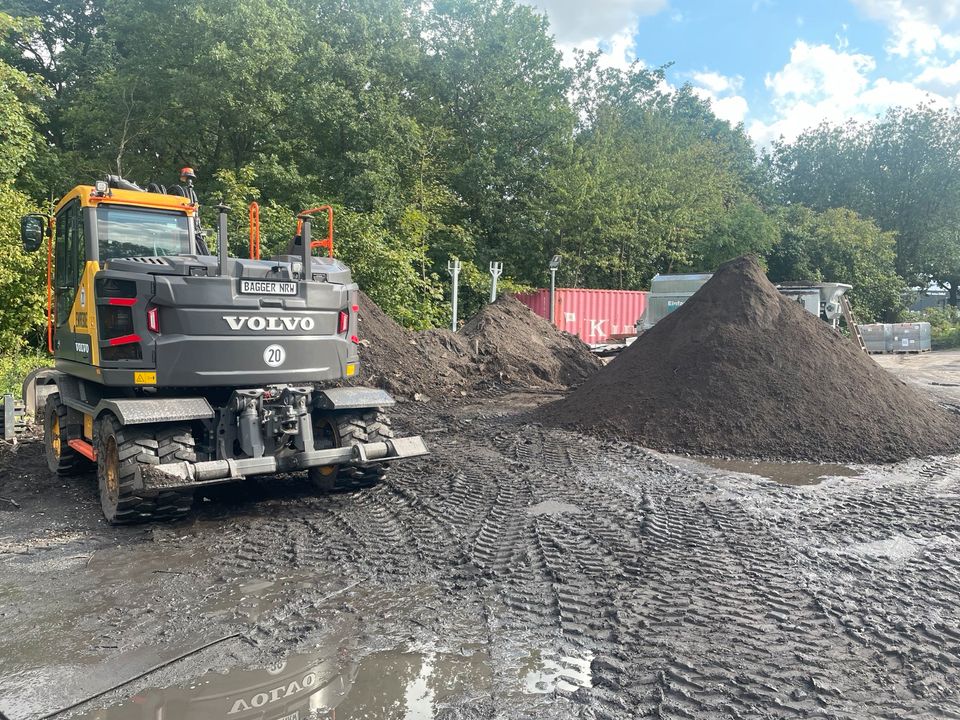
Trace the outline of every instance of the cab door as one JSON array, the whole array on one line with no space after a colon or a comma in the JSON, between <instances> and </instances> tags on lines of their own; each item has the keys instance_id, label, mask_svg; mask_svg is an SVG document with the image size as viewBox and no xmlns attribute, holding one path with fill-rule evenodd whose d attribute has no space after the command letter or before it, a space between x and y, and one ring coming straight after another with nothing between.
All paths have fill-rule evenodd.
<instances>
[{"instance_id":1,"label":"cab door","mask_svg":"<svg viewBox=\"0 0 960 720\"><path fill-rule=\"evenodd\" d=\"M81 279L86 263L86 243L83 213L79 199L74 199L62 208L56 216L54 287L55 299L55 355L60 358L90 364L92 356L92 340L88 324L88 305L92 308L93 298L87 298Z\"/></svg>"}]
</instances>

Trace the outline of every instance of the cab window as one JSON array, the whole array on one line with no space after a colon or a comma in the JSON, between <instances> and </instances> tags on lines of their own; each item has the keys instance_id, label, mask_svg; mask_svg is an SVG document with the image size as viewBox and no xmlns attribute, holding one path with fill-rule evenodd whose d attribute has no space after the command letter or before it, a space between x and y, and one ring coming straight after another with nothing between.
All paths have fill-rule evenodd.
<instances>
[{"instance_id":1,"label":"cab window","mask_svg":"<svg viewBox=\"0 0 960 720\"><path fill-rule=\"evenodd\" d=\"M65 322L75 297L86 260L85 251L85 237L82 213L79 201L75 200L62 209L56 219L56 235L55 268L57 315L61 322Z\"/></svg>"},{"instance_id":2,"label":"cab window","mask_svg":"<svg viewBox=\"0 0 960 720\"><path fill-rule=\"evenodd\" d=\"M182 213L102 204L96 211L99 254L101 261L113 258L183 255L190 253L190 229L188 217Z\"/></svg>"}]
</instances>

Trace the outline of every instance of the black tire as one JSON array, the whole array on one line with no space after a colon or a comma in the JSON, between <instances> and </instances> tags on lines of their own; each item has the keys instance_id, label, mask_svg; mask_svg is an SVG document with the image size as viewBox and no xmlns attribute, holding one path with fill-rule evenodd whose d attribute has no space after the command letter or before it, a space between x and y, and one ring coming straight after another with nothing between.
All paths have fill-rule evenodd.
<instances>
[{"instance_id":1,"label":"black tire","mask_svg":"<svg viewBox=\"0 0 960 720\"><path fill-rule=\"evenodd\" d=\"M59 393L54 393L48 396L44 409L44 446L49 470L61 476L77 475L89 472L93 469L93 463L68 445L68 440L81 438L82 425L71 420L77 413L71 413L69 408L61 403Z\"/></svg>"},{"instance_id":2,"label":"black tire","mask_svg":"<svg viewBox=\"0 0 960 720\"><path fill-rule=\"evenodd\" d=\"M323 442L333 442L334 447L345 447L368 442L380 442L393 438L394 434L388 418L377 409L328 415L315 420L315 431L318 447L324 447ZM366 467L345 465L310 468L309 478L316 488L322 492L365 488L374 486L386 476L388 465L383 463Z\"/></svg>"},{"instance_id":3,"label":"black tire","mask_svg":"<svg viewBox=\"0 0 960 720\"><path fill-rule=\"evenodd\" d=\"M193 490L179 489L147 492L143 490L142 470L144 465L154 465L182 460L195 461L194 439L188 428L177 426L131 426L123 427L115 417L108 415L98 422L97 443L97 474L102 508L105 518L112 524L119 525L161 520L174 520L185 516L192 506Z\"/></svg>"}]
</instances>

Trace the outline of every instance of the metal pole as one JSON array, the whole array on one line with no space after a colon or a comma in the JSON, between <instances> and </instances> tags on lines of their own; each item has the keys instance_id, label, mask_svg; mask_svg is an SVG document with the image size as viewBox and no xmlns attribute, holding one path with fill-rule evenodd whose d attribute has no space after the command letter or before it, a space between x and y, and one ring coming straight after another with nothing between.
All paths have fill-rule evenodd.
<instances>
[{"instance_id":1,"label":"metal pole","mask_svg":"<svg viewBox=\"0 0 960 720\"><path fill-rule=\"evenodd\" d=\"M311 246L312 238L311 217L307 215L302 215L298 218L302 220L301 233L301 258L303 263L302 278L310 281L312 272L312 250Z\"/></svg>"},{"instance_id":2,"label":"metal pole","mask_svg":"<svg viewBox=\"0 0 960 720\"><path fill-rule=\"evenodd\" d=\"M452 292L451 296L452 310L452 331L457 332L458 308L458 280L461 267L461 264L458 258L448 261L448 272L451 276L452 280Z\"/></svg>"},{"instance_id":3,"label":"metal pole","mask_svg":"<svg viewBox=\"0 0 960 720\"><path fill-rule=\"evenodd\" d=\"M550 300L549 319L551 324L555 324L555 284L556 268L550 268L551 275L550 294Z\"/></svg>"},{"instance_id":4,"label":"metal pole","mask_svg":"<svg viewBox=\"0 0 960 720\"><path fill-rule=\"evenodd\" d=\"M229 209L225 204L223 199L217 207L218 211L217 254L218 252L218 275L223 276L226 274L228 255L227 218Z\"/></svg>"},{"instance_id":5,"label":"metal pole","mask_svg":"<svg viewBox=\"0 0 960 720\"><path fill-rule=\"evenodd\" d=\"M502 262L491 261L489 265L489 271L492 277L490 303L496 302L498 279L502 274L503 265Z\"/></svg>"}]
</instances>

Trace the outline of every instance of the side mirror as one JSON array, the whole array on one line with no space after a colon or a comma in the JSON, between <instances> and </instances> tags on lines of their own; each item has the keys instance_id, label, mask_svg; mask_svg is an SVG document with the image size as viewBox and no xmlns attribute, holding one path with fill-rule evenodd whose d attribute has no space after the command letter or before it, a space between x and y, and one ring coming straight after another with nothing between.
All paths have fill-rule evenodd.
<instances>
[{"instance_id":1,"label":"side mirror","mask_svg":"<svg viewBox=\"0 0 960 720\"><path fill-rule=\"evenodd\" d=\"M21 240L24 251L32 253L38 250L42 245L46 234L47 224L47 219L44 215L32 214L21 217Z\"/></svg>"}]
</instances>

